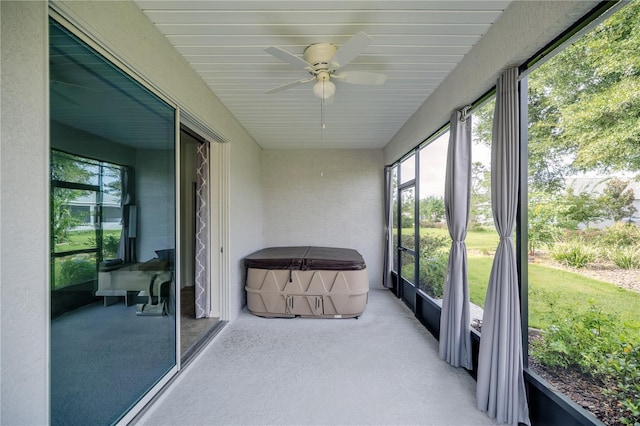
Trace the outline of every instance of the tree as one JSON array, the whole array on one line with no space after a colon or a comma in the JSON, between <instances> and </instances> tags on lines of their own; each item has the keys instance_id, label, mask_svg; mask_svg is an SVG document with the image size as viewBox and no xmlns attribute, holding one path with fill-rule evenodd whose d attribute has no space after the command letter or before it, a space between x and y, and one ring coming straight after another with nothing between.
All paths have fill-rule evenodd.
<instances>
[{"instance_id":1,"label":"tree","mask_svg":"<svg viewBox=\"0 0 640 426\"><path fill-rule=\"evenodd\" d=\"M607 172L614 170L640 170L640 84L640 32L636 30L640 25L640 2L631 2L593 30L565 49L530 75L529 82L529 157L530 175L534 185L542 186L557 185L568 171L579 171L596 170Z\"/></svg>"},{"instance_id":2,"label":"tree","mask_svg":"<svg viewBox=\"0 0 640 426\"><path fill-rule=\"evenodd\" d=\"M483 223L492 217L491 206L490 179L490 172L487 166L480 162L472 162L472 172L470 202L470 223Z\"/></svg>"},{"instance_id":3,"label":"tree","mask_svg":"<svg viewBox=\"0 0 640 426\"><path fill-rule=\"evenodd\" d=\"M495 98L493 98L475 110L472 117L473 131L473 142L487 146L491 146L492 138L493 117L495 110Z\"/></svg>"},{"instance_id":4,"label":"tree","mask_svg":"<svg viewBox=\"0 0 640 426\"><path fill-rule=\"evenodd\" d=\"M557 208L554 202L552 202L548 194L543 192L539 192L530 194L528 212L528 247L529 255L535 256L536 250L542 246L550 247L555 242L558 235L558 227L555 225Z\"/></svg>"},{"instance_id":5,"label":"tree","mask_svg":"<svg viewBox=\"0 0 640 426\"><path fill-rule=\"evenodd\" d=\"M69 229L80 222L78 216L73 215L70 208L70 202L82 195L82 190L76 190L56 187L52 192L51 215L52 236L54 244L58 244L67 240ZM95 172L91 170L94 166L84 162L78 157L52 150L51 152L50 171L50 178L52 182L67 182L84 183L89 181Z\"/></svg>"},{"instance_id":6,"label":"tree","mask_svg":"<svg viewBox=\"0 0 640 426\"><path fill-rule=\"evenodd\" d=\"M601 172L622 171L640 171L640 49L640 2L630 2L594 29L547 61L528 76L528 152L529 186L532 191L556 192L564 188L565 177L578 172L596 170ZM474 140L489 146L491 140L493 105L491 101L474 112Z\"/></svg>"},{"instance_id":7,"label":"tree","mask_svg":"<svg viewBox=\"0 0 640 426\"><path fill-rule=\"evenodd\" d=\"M605 214L616 222L620 221L625 218L632 216L637 210L633 205L635 198L634 192L631 188L627 189L629 181L620 179L615 177L608 180L605 185L604 193L600 199L601 204Z\"/></svg>"},{"instance_id":8,"label":"tree","mask_svg":"<svg viewBox=\"0 0 640 426\"><path fill-rule=\"evenodd\" d=\"M564 228L574 230L579 224L583 224L588 228L591 221L592 222L602 219L605 214L603 210L602 205L597 197L589 192L585 191L575 194L573 187L568 187L564 196L559 202L557 208L559 225Z\"/></svg>"},{"instance_id":9,"label":"tree","mask_svg":"<svg viewBox=\"0 0 640 426\"><path fill-rule=\"evenodd\" d=\"M400 195L401 197L401 201L400 224L401 228L414 228L415 224L414 220L415 214L415 200L414 191L401 191Z\"/></svg>"},{"instance_id":10,"label":"tree","mask_svg":"<svg viewBox=\"0 0 640 426\"><path fill-rule=\"evenodd\" d=\"M442 221L445 217L445 206L443 197L431 196L420 200L420 206L419 206L421 218L422 219L432 223L438 223Z\"/></svg>"}]
</instances>

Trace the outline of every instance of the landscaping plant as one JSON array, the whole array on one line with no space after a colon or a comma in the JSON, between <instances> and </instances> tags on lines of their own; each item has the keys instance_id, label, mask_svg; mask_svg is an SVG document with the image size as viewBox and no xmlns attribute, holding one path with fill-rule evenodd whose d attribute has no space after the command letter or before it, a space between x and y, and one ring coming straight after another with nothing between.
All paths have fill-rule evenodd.
<instances>
[{"instance_id":1,"label":"landscaping plant","mask_svg":"<svg viewBox=\"0 0 640 426\"><path fill-rule=\"evenodd\" d=\"M596 259L596 253L591 247L579 241L568 242L556 243L553 247L551 253L552 257L558 262L574 268L583 268Z\"/></svg>"},{"instance_id":2,"label":"landscaping plant","mask_svg":"<svg viewBox=\"0 0 640 426\"><path fill-rule=\"evenodd\" d=\"M638 342L640 338L640 325L636 323L622 323L620 318L614 313L606 312L590 300L588 310L575 316L569 315L561 319L557 317L558 321L543 332L541 340L534 341L531 345L531 354L541 365L553 369L575 369L602 382L604 395L615 400L622 415L620 421L628 425L636 425L640 420L640 346Z\"/></svg>"},{"instance_id":3,"label":"landscaping plant","mask_svg":"<svg viewBox=\"0 0 640 426\"><path fill-rule=\"evenodd\" d=\"M71 285L82 283L96 279L96 262L85 258L75 257L64 260L61 265L60 278L60 282L56 282L56 287L59 288Z\"/></svg>"}]
</instances>

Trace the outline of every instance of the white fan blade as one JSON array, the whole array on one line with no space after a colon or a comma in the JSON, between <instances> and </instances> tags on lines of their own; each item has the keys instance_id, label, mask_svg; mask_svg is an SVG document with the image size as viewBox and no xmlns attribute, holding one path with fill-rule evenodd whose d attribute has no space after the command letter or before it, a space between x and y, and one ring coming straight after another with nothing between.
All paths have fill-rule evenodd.
<instances>
[{"instance_id":1,"label":"white fan blade","mask_svg":"<svg viewBox=\"0 0 640 426\"><path fill-rule=\"evenodd\" d=\"M386 75L368 72L358 71L350 71L337 74L333 74L332 77L341 81L345 83L363 85L382 85L386 80Z\"/></svg>"},{"instance_id":2,"label":"white fan blade","mask_svg":"<svg viewBox=\"0 0 640 426\"><path fill-rule=\"evenodd\" d=\"M359 32L338 49L331 60L331 65L332 69L337 69L346 65L362 53L369 45L373 40L368 35L363 32Z\"/></svg>"},{"instance_id":3,"label":"white fan blade","mask_svg":"<svg viewBox=\"0 0 640 426\"><path fill-rule=\"evenodd\" d=\"M313 70L312 65L307 62L303 59L288 52L280 48L276 47L270 47L264 50L269 53L275 57L296 67L309 70L309 71Z\"/></svg>"},{"instance_id":4,"label":"white fan blade","mask_svg":"<svg viewBox=\"0 0 640 426\"><path fill-rule=\"evenodd\" d=\"M269 90L264 93L269 94L280 92L296 86L302 84L307 83L316 79L315 77L311 77L309 78L296 81L295 81L278 86Z\"/></svg>"}]
</instances>

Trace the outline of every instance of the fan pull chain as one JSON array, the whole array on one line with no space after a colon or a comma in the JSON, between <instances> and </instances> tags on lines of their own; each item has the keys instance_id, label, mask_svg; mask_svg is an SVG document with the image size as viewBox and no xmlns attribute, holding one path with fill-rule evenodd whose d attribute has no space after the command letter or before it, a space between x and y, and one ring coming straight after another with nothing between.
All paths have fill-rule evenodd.
<instances>
[{"instance_id":1,"label":"fan pull chain","mask_svg":"<svg viewBox=\"0 0 640 426\"><path fill-rule=\"evenodd\" d=\"M325 85L323 80L322 88L323 90L323 95L321 99L320 98L321 104L321 126L320 130L321 142L321 148L323 148L324 140L324 130L326 127L324 117L324 104L325 100L324 91ZM323 170L321 170L320 176L323 177L323 174L324 176Z\"/></svg>"},{"instance_id":2,"label":"fan pull chain","mask_svg":"<svg viewBox=\"0 0 640 426\"><path fill-rule=\"evenodd\" d=\"M320 130L323 130L327 128L327 126L325 122L324 121L324 101L325 97L324 90L324 84L325 80L322 80L322 98L320 98L320 122L321 120L320 126Z\"/></svg>"}]
</instances>

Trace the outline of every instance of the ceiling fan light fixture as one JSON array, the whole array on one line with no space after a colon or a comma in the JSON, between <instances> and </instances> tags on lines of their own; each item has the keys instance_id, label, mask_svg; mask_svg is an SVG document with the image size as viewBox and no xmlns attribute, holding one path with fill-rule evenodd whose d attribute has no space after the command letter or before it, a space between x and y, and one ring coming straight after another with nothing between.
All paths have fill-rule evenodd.
<instances>
[{"instance_id":1,"label":"ceiling fan light fixture","mask_svg":"<svg viewBox=\"0 0 640 426\"><path fill-rule=\"evenodd\" d=\"M318 81L314 84L313 88L313 92L315 96L321 99L325 100L331 98L335 94L336 88L335 84L329 80L321 80L323 81Z\"/></svg>"}]
</instances>

